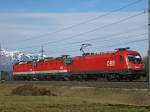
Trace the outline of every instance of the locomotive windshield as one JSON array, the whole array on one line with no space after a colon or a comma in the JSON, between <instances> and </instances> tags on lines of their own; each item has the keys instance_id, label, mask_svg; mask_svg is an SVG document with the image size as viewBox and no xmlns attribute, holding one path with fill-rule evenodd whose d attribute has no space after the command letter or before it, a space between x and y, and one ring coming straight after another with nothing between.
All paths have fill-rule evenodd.
<instances>
[{"instance_id":1,"label":"locomotive windshield","mask_svg":"<svg viewBox=\"0 0 150 112\"><path fill-rule=\"evenodd\" d=\"M141 63L142 59L140 55L138 54L128 54L128 57L129 61L135 64L137 64Z\"/></svg>"}]
</instances>

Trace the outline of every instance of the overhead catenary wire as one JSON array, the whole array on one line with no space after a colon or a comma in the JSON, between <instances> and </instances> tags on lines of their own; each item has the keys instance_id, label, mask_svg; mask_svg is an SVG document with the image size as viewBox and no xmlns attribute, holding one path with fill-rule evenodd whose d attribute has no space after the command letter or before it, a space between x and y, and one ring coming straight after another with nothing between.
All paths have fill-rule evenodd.
<instances>
[{"instance_id":1,"label":"overhead catenary wire","mask_svg":"<svg viewBox=\"0 0 150 112\"><path fill-rule=\"evenodd\" d=\"M95 38L86 39L81 41L69 42L64 44L63 46L68 46L79 45L86 42L98 41L98 42L102 40L103 43L103 40L112 39L118 38L118 36L126 34L128 34L139 31L140 30L142 30L140 29L144 27L148 25L143 25L137 28L131 29L130 29L124 32L115 33L102 36L94 37ZM55 45L54 47L56 47ZM53 48L52 46L51 48Z\"/></svg>"},{"instance_id":2,"label":"overhead catenary wire","mask_svg":"<svg viewBox=\"0 0 150 112\"><path fill-rule=\"evenodd\" d=\"M141 36L139 34L140 38L135 38L137 39L135 40L130 40L126 42L123 42L123 46L125 44L133 43L131 42L136 43L134 42L142 40L144 39L140 39L146 36L142 36L143 35L145 34L141 34ZM107 48L114 47L116 45L121 45L122 43L119 44L118 42L117 44L110 45L106 46L106 45L101 46L103 45L99 45L93 48L98 48L103 47L101 48L105 47L109 47ZM145 41L146 38L144 38ZM137 35L137 37L138 37L138 36ZM110 42L110 41L109 40L109 42Z\"/></svg>"},{"instance_id":3,"label":"overhead catenary wire","mask_svg":"<svg viewBox=\"0 0 150 112\"><path fill-rule=\"evenodd\" d=\"M147 38L143 38L143 39L134 40L123 43L116 44L109 46L106 47L113 47L123 45L129 44L133 43L140 42L148 40Z\"/></svg>"},{"instance_id":4,"label":"overhead catenary wire","mask_svg":"<svg viewBox=\"0 0 150 112\"><path fill-rule=\"evenodd\" d=\"M143 32L145 33L141 33L136 35L129 36L131 35L127 36L119 37L110 38L113 39L118 39L116 40L120 39L123 40L123 38L128 39L130 39L136 37L142 36L146 36L148 32ZM105 39L102 41L100 41L101 43L108 42L112 42L112 40ZM96 41L96 43L99 42L99 41Z\"/></svg>"},{"instance_id":5,"label":"overhead catenary wire","mask_svg":"<svg viewBox=\"0 0 150 112\"><path fill-rule=\"evenodd\" d=\"M86 34L89 33L94 32L98 30L102 30L101 29L115 25L128 20L136 17L141 15L145 13L145 10L141 12L134 15L130 16L126 18L121 19L118 21L108 24L102 26L88 31L87 32L79 33L79 34L64 38L56 41L48 42L44 43L44 45L49 44L54 44L58 43L59 40L59 43L62 42L66 41L64 40L69 40L74 38L75 37L81 36Z\"/></svg>"},{"instance_id":6,"label":"overhead catenary wire","mask_svg":"<svg viewBox=\"0 0 150 112\"><path fill-rule=\"evenodd\" d=\"M93 38L87 39L80 41L70 42L63 44L63 48L65 46L69 46L70 47L71 46L75 46L83 44L81 43L96 41L102 41L108 39L112 39L119 38L117 37L121 35L133 33L143 29L145 27L147 27L147 25L142 25L142 26L130 29L123 32L114 33L102 36L95 37ZM54 46L52 47L51 45L51 50L57 47L57 48L62 46ZM28 52L28 50L24 50L24 52ZM30 47L29 49L31 49Z\"/></svg>"},{"instance_id":7,"label":"overhead catenary wire","mask_svg":"<svg viewBox=\"0 0 150 112\"><path fill-rule=\"evenodd\" d=\"M147 32L143 33L139 34L133 36L135 37L140 37L147 34ZM51 53L57 53L58 52L58 53L62 51L63 50L60 51L56 51L56 48L55 51L51 50L48 51ZM104 45L104 42L111 42L113 40L106 40L101 42L103 42ZM129 36L125 36L127 37L123 37L127 39L127 38L131 38ZM80 44L79 46L75 46L79 49L79 47L82 45ZM70 46L69 48L71 48ZM103 47L103 46L102 45L102 47ZM96 48L97 48L97 47L96 46Z\"/></svg>"},{"instance_id":8,"label":"overhead catenary wire","mask_svg":"<svg viewBox=\"0 0 150 112\"><path fill-rule=\"evenodd\" d=\"M111 41L112 38L108 40L104 39L103 41L97 41L96 40L96 44L98 42L99 44L102 43L107 42L111 42L112 40ZM137 37L146 35L148 33L146 32L138 34L135 35L131 35L134 37ZM129 36L124 36L122 37L115 37L112 39L118 39L118 38L122 39L123 38L127 39L128 38L133 38ZM76 47L80 47L81 45L82 44L78 44L77 46L76 44ZM52 50L48 50L53 53L53 50L51 49ZM58 52L56 50L56 47L54 52ZM70 46L69 49L71 48ZM94 42L94 44L95 44L95 43ZM64 46L63 45L63 47L64 47ZM53 49L54 49L54 48L53 47Z\"/></svg>"},{"instance_id":9,"label":"overhead catenary wire","mask_svg":"<svg viewBox=\"0 0 150 112\"><path fill-rule=\"evenodd\" d=\"M115 22L109 24L103 25L105 26L98 27L94 29L84 32L80 33L79 34L64 38L63 38L59 40L46 42L42 44L43 45L45 46L46 45L51 44L52 47L52 44L57 44L61 42L65 42L64 41L72 39L76 37L82 36L86 34L94 32L98 30L103 29L107 27L108 27L121 23L130 19L132 19L136 17L144 14L145 12L145 10L141 12L127 17L119 20ZM21 48L19 49L24 49L36 47L41 46L41 45L37 44L37 45L28 46L28 47Z\"/></svg>"},{"instance_id":10,"label":"overhead catenary wire","mask_svg":"<svg viewBox=\"0 0 150 112\"><path fill-rule=\"evenodd\" d=\"M106 35L99 37L89 39L83 40L85 41L80 41L68 43L65 43L63 46L63 48L67 46L69 46L70 49L71 47L72 46L77 47L81 45L82 43L89 42L91 43L93 41L100 42L104 42L108 40L109 38L109 40L114 39L121 38L123 38L119 36L123 35L124 37L127 33L128 35L134 33L135 33L147 26L148 25L142 25L142 26L126 30L127 31L115 33ZM51 47L51 49L46 52L51 52L55 51L56 53L56 48L57 48L61 47L62 49L62 45L58 46ZM131 38L137 36L144 35L147 33L144 33L142 34L131 35L130 39ZM24 50L23 52L28 52L28 50ZM39 52L39 51L37 48L38 52Z\"/></svg>"},{"instance_id":11,"label":"overhead catenary wire","mask_svg":"<svg viewBox=\"0 0 150 112\"><path fill-rule=\"evenodd\" d=\"M112 40L111 39L123 39L120 37L112 37L114 38L110 38L110 41L109 39L105 39L100 41L96 40L98 41L94 42L94 44L98 43L98 44L106 42L111 42ZM54 52L52 51L57 52L57 50L55 50L61 47L58 47L56 48L57 47L53 48L52 48L46 52L49 52L53 53ZM80 44L74 45L73 43L73 45L69 45L69 49L73 47L78 47L82 45ZM138 36L136 37L140 36L148 34L147 33L146 31L145 33L135 35L132 37ZM122 36L127 39L128 38L133 38L128 36ZM64 44L63 47L64 49L64 45L66 48L67 44L66 47ZM91 43L91 44L93 43L89 42L87 43ZM62 46L61 48L61 50L62 48Z\"/></svg>"},{"instance_id":12,"label":"overhead catenary wire","mask_svg":"<svg viewBox=\"0 0 150 112\"><path fill-rule=\"evenodd\" d=\"M145 41L148 41L148 38L142 38L144 39L140 39L129 41L122 43L114 44L110 46L97 46L100 47L107 47L107 48L119 46L126 45L133 43L137 43ZM79 51L79 49L74 49L72 50L68 50L60 52L54 53L53 54L53 55L56 54L54 55L58 54L67 53L71 53Z\"/></svg>"},{"instance_id":13,"label":"overhead catenary wire","mask_svg":"<svg viewBox=\"0 0 150 112\"><path fill-rule=\"evenodd\" d=\"M117 12L121 10L129 7L136 4L141 2L142 1L144 0L137 0L135 1L134 1L119 8L115 9L103 14L89 19L79 23L66 27L65 27L61 29L59 29L55 31L48 33L47 33L37 36L30 37L19 41L17 43L25 42L28 41L42 38L46 36L50 36L50 35L65 31L65 30L69 30L69 29L83 25L91 22L99 19L107 16L115 12Z\"/></svg>"}]
</instances>

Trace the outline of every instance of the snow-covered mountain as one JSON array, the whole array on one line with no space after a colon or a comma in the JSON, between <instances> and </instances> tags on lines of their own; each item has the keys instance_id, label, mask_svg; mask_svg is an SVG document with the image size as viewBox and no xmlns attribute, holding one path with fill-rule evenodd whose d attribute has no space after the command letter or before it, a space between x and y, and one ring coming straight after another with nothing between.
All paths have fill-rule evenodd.
<instances>
[{"instance_id":1,"label":"snow-covered mountain","mask_svg":"<svg viewBox=\"0 0 150 112\"><path fill-rule=\"evenodd\" d=\"M34 59L40 59L41 57L41 55L39 54L35 54L27 53L19 51L7 51L3 49L2 48L0 59L0 70L9 71L11 71L13 63L20 61L30 61Z\"/></svg>"}]
</instances>

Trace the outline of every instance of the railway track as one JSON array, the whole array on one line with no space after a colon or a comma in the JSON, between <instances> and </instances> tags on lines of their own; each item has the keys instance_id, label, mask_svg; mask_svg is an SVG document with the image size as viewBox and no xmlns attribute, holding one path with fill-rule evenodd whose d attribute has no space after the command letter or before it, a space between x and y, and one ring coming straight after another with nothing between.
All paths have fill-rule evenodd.
<instances>
[{"instance_id":1,"label":"railway track","mask_svg":"<svg viewBox=\"0 0 150 112\"><path fill-rule=\"evenodd\" d=\"M28 84L39 85L54 86L62 86L77 87L90 87L105 88L120 88L135 89L146 89L148 87L148 83L146 81L142 81L126 82L114 82L98 81L7 81L3 83L7 84L18 85Z\"/></svg>"}]
</instances>

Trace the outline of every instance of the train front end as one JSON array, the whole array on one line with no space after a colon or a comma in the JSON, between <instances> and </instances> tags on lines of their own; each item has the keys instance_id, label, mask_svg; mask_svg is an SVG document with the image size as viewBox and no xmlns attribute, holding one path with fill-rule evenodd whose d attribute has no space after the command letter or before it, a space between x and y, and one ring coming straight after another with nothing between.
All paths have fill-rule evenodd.
<instances>
[{"instance_id":1,"label":"train front end","mask_svg":"<svg viewBox=\"0 0 150 112\"><path fill-rule=\"evenodd\" d=\"M140 77L144 75L144 61L143 61L141 56L138 52L134 51L127 51L127 61L129 73L133 75L135 78L136 79L142 78Z\"/></svg>"}]
</instances>

